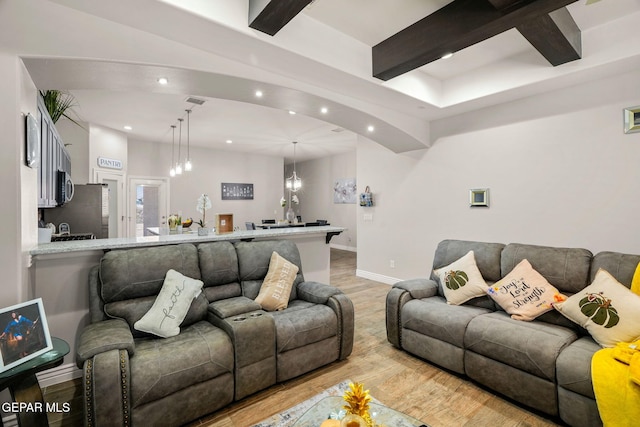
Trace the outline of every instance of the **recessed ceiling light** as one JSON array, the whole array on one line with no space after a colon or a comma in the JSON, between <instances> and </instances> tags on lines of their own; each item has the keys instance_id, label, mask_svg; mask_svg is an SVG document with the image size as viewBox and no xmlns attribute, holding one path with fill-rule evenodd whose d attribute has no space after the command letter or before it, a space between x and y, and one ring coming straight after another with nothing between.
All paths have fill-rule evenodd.
<instances>
[{"instance_id":1,"label":"recessed ceiling light","mask_svg":"<svg viewBox=\"0 0 640 427\"><path fill-rule=\"evenodd\" d=\"M125 130L130 131L132 130L132 126L126 125L124 127Z\"/></svg>"},{"instance_id":2,"label":"recessed ceiling light","mask_svg":"<svg viewBox=\"0 0 640 427\"><path fill-rule=\"evenodd\" d=\"M367 127L367 131L369 132L373 132L375 129L376 128L372 125L370 125Z\"/></svg>"},{"instance_id":3,"label":"recessed ceiling light","mask_svg":"<svg viewBox=\"0 0 640 427\"><path fill-rule=\"evenodd\" d=\"M255 93L255 95L257 98L261 98L263 96L263 92L259 90L258 89Z\"/></svg>"},{"instance_id":4,"label":"recessed ceiling light","mask_svg":"<svg viewBox=\"0 0 640 427\"><path fill-rule=\"evenodd\" d=\"M165 77L161 77L157 79L158 83L162 85L167 85L168 83L168 79Z\"/></svg>"},{"instance_id":5,"label":"recessed ceiling light","mask_svg":"<svg viewBox=\"0 0 640 427\"><path fill-rule=\"evenodd\" d=\"M454 56L454 53L453 52L449 52L442 55L441 59L448 59Z\"/></svg>"},{"instance_id":6,"label":"recessed ceiling light","mask_svg":"<svg viewBox=\"0 0 640 427\"><path fill-rule=\"evenodd\" d=\"M230 139L227 139L226 142L228 144L230 144L234 142Z\"/></svg>"},{"instance_id":7,"label":"recessed ceiling light","mask_svg":"<svg viewBox=\"0 0 640 427\"><path fill-rule=\"evenodd\" d=\"M328 108L326 107L322 107L320 111L323 114L327 114L328 112Z\"/></svg>"},{"instance_id":8,"label":"recessed ceiling light","mask_svg":"<svg viewBox=\"0 0 640 427\"><path fill-rule=\"evenodd\" d=\"M289 110L289 114L291 115L295 115L297 113L295 111L291 110Z\"/></svg>"}]
</instances>

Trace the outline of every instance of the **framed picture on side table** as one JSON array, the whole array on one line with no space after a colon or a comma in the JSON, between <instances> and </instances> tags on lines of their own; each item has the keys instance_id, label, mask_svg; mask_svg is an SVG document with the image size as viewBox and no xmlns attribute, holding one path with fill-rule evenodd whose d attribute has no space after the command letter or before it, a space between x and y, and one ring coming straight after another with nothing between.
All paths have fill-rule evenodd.
<instances>
[{"instance_id":1,"label":"framed picture on side table","mask_svg":"<svg viewBox=\"0 0 640 427\"><path fill-rule=\"evenodd\" d=\"M0 309L0 372L3 372L40 355L52 349L53 347L44 310L42 299L38 298L23 303Z\"/></svg>"}]
</instances>

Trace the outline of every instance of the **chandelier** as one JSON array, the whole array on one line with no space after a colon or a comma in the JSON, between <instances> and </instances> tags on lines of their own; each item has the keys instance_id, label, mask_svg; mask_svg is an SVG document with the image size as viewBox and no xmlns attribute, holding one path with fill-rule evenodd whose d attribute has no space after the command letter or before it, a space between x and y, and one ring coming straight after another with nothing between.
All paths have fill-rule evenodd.
<instances>
[{"instance_id":1,"label":"chandelier","mask_svg":"<svg viewBox=\"0 0 640 427\"><path fill-rule=\"evenodd\" d=\"M287 178L285 182L286 184L286 188L291 191L294 192L298 191L302 186L301 179L297 176L296 169L296 147L297 141L293 141L294 147L294 154L293 173L291 177Z\"/></svg>"}]
</instances>

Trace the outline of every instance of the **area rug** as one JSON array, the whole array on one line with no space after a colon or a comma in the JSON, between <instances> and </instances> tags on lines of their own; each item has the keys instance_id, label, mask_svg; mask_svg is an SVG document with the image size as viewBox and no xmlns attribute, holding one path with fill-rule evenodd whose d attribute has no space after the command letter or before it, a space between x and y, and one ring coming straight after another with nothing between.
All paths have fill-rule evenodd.
<instances>
[{"instance_id":1,"label":"area rug","mask_svg":"<svg viewBox=\"0 0 640 427\"><path fill-rule=\"evenodd\" d=\"M309 409L321 399L332 396L343 396L345 392L349 389L349 385L352 381L348 379L329 388L301 403L278 414L276 414L250 427L290 427Z\"/></svg>"}]
</instances>

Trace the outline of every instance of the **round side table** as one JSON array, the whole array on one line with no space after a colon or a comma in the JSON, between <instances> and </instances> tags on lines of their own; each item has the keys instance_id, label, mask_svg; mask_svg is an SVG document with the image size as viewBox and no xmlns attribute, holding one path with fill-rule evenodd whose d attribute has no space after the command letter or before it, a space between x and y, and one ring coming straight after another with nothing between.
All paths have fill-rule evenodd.
<instances>
[{"instance_id":1,"label":"round side table","mask_svg":"<svg viewBox=\"0 0 640 427\"><path fill-rule=\"evenodd\" d=\"M32 405L43 409L35 411L23 411L17 412L18 424L21 426L48 426L48 421L42 392L35 373L58 366L63 362L64 356L68 354L70 350L68 343L60 338L52 337L53 349L2 373L0 373L0 391L8 387L14 402L22 402L34 404L39 403L39 405ZM3 425L1 417L0 419L0 426Z\"/></svg>"}]
</instances>

